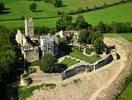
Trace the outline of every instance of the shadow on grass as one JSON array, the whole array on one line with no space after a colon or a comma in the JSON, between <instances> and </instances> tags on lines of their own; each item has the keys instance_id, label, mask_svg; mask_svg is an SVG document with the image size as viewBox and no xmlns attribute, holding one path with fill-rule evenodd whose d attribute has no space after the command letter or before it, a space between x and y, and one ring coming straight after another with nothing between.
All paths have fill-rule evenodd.
<instances>
[{"instance_id":1,"label":"shadow on grass","mask_svg":"<svg viewBox=\"0 0 132 100\"><path fill-rule=\"evenodd\" d=\"M35 10L37 11L33 11L37 13L38 12L43 12L43 10Z\"/></svg>"},{"instance_id":2,"label":"shadow on grass","mask_svg":"<svg viewBox=\"0 0 132 100\"><path fill-rule=\"evenodd\" d=\"M57 66L55 68L54 72L57 73L61 73L68 68L67 67L65 64L57 64Z\"/></svg>"}]
</instances>

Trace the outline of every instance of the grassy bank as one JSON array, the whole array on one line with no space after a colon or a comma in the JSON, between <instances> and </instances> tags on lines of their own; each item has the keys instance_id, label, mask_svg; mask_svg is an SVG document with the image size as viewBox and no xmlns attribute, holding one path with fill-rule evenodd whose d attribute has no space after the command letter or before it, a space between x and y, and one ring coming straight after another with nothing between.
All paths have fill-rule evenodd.
<instances>
[{"instance_id":1,"label":"grassy bank","mask_svg":"<svg viewBox=\"0 0 132 100\"><path fill-rule=\"evenodd\" d=\"M19 97L19 100L25 100L32 95L33 95L33 91L37 89L53 89L57 86L54 84L41 84L43 85L39 85L27 87L23 87L19 88L19 95L18 93Z\"/></svg>"}]
</instances>

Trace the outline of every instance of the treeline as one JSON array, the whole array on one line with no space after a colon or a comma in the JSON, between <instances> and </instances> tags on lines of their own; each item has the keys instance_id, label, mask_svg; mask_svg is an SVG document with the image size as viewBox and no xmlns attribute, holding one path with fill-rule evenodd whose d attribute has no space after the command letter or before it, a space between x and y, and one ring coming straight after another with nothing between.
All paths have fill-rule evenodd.
<instances>
[{"instance_id":1,"label":"treeline","mask_svg":"<svg viewBox=\"0 0 132 100\"><path fill-rule=\"evenodd\" d=\"M53 4L55 7L60 7L64 6L62 0L43 0L44 2Z\"/></svg>"},{"instance_id":2,"label":"treeline","mask_svg":"<svg viewBox=\"0 0 132 100\"><path fill-rule=\"evenodd\" d=\"M95 7L91 8L88 7L88 6L84 8L81 7L76 10L70 11L66 13L69 15L73 15L86 12L93 11L100 9L106 8L109 7L116 5L118 5L122 3L124 3L131 2L132 0L121 0L121 1L110 4L108 4L104 3L103 5L99 6L95 5ZM58 11L58 15L60 15L64 13L63 11Z\"/></svg>"},{"instance_id":3,"label":"treeline","mask_svg":"<svg viewBox=\"0 0 132 100\"><path fill-rule=\"evenodd\" d=\"M128 33L132 32L132 27L130 23L126 22L113 22L110 24L103 23L102 21L97 24L99 25L94 26L95 30L96 30L102 33Z\"/></svg>"},{"instance_id":4,"label":"treeline","mask_svg":"<svg viewBox=\"0 0 132 100\"><path fill-rule=\"evenodd\" d=\"M17 66L17 62L20 54L18 54L19 49L18 49L16 44L15 41L15 37L14 39L15 34L14 34L5 27L1 26L0 27L0 100L8 100L9 98L9 100L13 97L11 95L9 96L7 92L7 85L15 81L16 81L17 77L17 70L16 72Z\"/></svg>"}]
</instances>

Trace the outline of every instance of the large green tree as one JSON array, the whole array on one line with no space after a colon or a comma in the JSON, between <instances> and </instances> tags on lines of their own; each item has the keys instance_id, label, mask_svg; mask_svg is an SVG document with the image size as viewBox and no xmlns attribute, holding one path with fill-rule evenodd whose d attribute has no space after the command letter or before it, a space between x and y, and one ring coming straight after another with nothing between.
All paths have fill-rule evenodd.
<instances>
[{"instance_id":1,"label":"large green tree","mask_svg":"<svg viewBox=\"0 0 132 100\"><path fill-rule=\"evenodd\" d=\"M71 29L72 25L72 17L65 14L64 14L57 20L56 25L56 30L58 31L63 30L67 30Z\"/></svg>"},{"instance_id":2,"label":"large green tree","mask_svg":"<svg viewBox=\"0 0 132 100\"><path fill-rule=\"evenodd\" d=\"M102 54L104 50L104 46L105 46L102 38L98 37L94 42L95 53L96 52L98 54Z\"/></svg>"},{"instance_id":3,"label":"large green tree","mask_svg":"<svg viewBox=\"0 0 132 100\"><path fill-rule=\"evenodd\" d=\"M0 11L1 13L4 9L5 11L5 4L2 2L0 2Z\"/></svg>"},{"instance_id":4,"label":"large green tree","mask_svg":"<svg viewBox=\"0 0 132 100\"><path fill-rule=\"evenodd\" d=\"M80 15L79 15L76 20L76 24L75 22L76 26L77 31L78 30L81 29L88 28L89 24L88 25L87 21L85 21L84 17Z\"/></svg>"},{"instance_id":5,"label":"large green tree","mask_svg":"<svg viewBox=\"0 0 132 100\"><path fill-rule=\"evenodd\" d=\"M40 68L42 71L50 73L54 71L57 60L56 59L52 54L50 54L48 53L44 55L41 61Z\"/></svg>"},{"instance_id":6,"label":"large green tree","mask_svg":"<svg viewBox=\"0 0 132 100\"><path fill-rule=\"evenodd\" d=\"M82 29L81 31L80 29L79 39L78 40L80 44L85 44L89 43L89 35L90 35L88 31L88 29Z\"/></svg>"},{"instance_id":7,"label":"large green tree","mask_svg":"<svg viewBox=\"0 0 132 100\"><path fill-rule=\"evenodd\" d=\"M32 12L35 12L37 8L37 4L35 3L31 3L29 7Z\"/></svg>"},{"instance_id":8,"label":"large green tree","mask_svg":"<svg viewBox=\"0 0 132 100\"><path fill-rule=\"evenodd\" d=\"M62 0L54 0L54 6L57 7L62 7L63 5Z\"/></svg>"}]
</instances>

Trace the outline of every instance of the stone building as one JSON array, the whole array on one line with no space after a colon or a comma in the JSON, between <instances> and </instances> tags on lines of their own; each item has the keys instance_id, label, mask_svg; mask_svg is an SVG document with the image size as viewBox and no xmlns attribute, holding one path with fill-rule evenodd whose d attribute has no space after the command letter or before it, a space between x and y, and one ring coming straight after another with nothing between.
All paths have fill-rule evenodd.
<instances>
[{"instance_id":1,"label":"stone building","mask_svg":"<svg viewBox=\"0 0 132 100\"><path fill-rule=\"evenodd\" d=\"M51 35L46 35L44 36L40 36L40 46L42 53L43 57L45 53L49 53L53 55L54 56L58 55L58 39L55 35L49 36Z\"/></svg>"},{"instance_id":2,"label":"stone building","mask_svg":"<svg viewBox=\"0 0 132 100\"><path fill-rule=\"evenodd\" d=\"M58 32L57 31L56 36L57 36L61 38L66 39L70 37L72 37L72 41L71 41L73 46L74 44L75 46L79 44L78 43L79 31L74 30L62 31L62 30Z\"/></svg>"},{"instance_id":3,"label":"stone building","mask_svg":"<svg viewBox=\"0 0 132 100\"><path fill-rule=\"evenodd\" d=\"M53 55L54 56L58 55L58 39L55 35L49 36L51 35L40 36L40 38L39 39L35 37L34 36L34 26L32 20L32 18L26 18L25 21L25 33L23 33L19 30L17 30L16 39L17 42L21 49L21 51L23 55L25 60L29 62L31 62L39 59L40 57L41 52L42 52L42 56L44 56L45 53L49 53Z\"/></svg>"},{"instance_id":4,"label":"stone building","mask_svg":"<svg viewBox=\"0 0 132 100\"><path fill-rule=\"evenodd\" d=\"M32 18L26 18L25 21L25 33L23 33L19 30L17 30L16 39L17 42L21 49L21 51L23 55L25 60L29 62L31 62L39 59L39 49L37 41L39 40L36 41L36 38L34 38L34 26L32 20Z\"/></svg>"},{"instance_id":5,"label":"stone building","mask_svg":"<svg viewBox=\"0 0 132 100\"><path fill-rule=\"evenodd\" d=\"M34 25L31 17L27 18L25 20L25 34L26 36L31 38L34 37Z\"/></svg>"}]
</instances>

